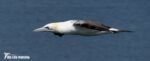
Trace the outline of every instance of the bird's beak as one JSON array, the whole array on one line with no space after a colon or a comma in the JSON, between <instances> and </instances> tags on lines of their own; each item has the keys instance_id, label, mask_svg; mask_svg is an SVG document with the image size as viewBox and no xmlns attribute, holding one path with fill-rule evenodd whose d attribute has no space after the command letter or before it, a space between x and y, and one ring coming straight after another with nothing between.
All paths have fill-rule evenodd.
<instances>
[{"instance_id":1,"label":"bird's beak","mask_svg":"<svg viewBox=\"0 0 150 61\"><path fill-rule=\"evenodd\" d=\"M38 28L32 31L36 32L41 32L50 31L44 27L40 27L42 28Z\"/></svg>"}]
</instances>

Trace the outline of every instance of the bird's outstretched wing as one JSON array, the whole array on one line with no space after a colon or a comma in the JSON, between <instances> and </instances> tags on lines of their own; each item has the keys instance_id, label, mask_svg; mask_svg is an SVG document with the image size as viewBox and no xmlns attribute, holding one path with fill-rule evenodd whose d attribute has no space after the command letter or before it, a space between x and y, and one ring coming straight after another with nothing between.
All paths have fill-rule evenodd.
<instances>
[{"instance_id":1,"label":"bird's outstretched wing","mask_svg":"<svg viewBox=\"0 0 150 61\"><path fill-rule=\"evenodd\" d=\"M109 31L109 28L112 28L110 27L100 23L95 22L95 21L88 20L82 21L84 20L79 20L77 21L73 24L74 26L83 27L89 29L97 30L102 31Z\"/></svg>"}]
</instances>

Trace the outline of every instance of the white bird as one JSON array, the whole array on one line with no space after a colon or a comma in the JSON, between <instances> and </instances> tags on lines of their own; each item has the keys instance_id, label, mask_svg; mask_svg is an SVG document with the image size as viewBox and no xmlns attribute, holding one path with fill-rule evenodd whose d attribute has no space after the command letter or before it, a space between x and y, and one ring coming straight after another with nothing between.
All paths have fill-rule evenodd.
<instances>
[{"instance_id":1,"label":"white bird","mask_svg":"<svg viewBox=\"0 0 150 61\"><path fill-rule=\"evenodd\" d=\"M93 36L102 34L111 33L126 32L132 32L127 30L122 30L108 26L105 25L101 23L93 22L95 21L85 20L67 20L69 21L59 22L51 23L47 24L44 26L40 28L33 30L36 32L50 32L55 33L53 34L61 37L64 35L76 35L89 36Z\"/></svg>"}]
</instances>

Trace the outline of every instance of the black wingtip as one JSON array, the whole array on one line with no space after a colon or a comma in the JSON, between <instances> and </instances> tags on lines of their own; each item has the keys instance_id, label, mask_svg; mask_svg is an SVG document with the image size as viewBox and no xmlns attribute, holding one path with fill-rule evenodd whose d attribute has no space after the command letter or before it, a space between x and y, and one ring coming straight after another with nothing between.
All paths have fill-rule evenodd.
<instances>
[{"instance_id":1,"label":"black wingtip","mask_svg":"<svg viewBox=\"0 0 150 61\"><path fill-rule=\"evenodd\" d=\"M134 31L126 30L119 30L119 32L132 32Z\"/></svg>"},{"instance_id":2,"label":"black wingtip","mask_svg":"<svg viewBox=\"0 0 150 61\"><path fill-rule=\"evenodd\" d=\"M118 31L111 31L114 33L126 32L133 32L135 31L124 30L120 30Z\"/></svg>"}]
</instances>

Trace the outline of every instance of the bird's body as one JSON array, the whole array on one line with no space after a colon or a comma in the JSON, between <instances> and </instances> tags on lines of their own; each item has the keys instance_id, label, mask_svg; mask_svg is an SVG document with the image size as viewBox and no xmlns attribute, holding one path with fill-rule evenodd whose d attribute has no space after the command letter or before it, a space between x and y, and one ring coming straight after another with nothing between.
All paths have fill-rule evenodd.
<instances>
[{"instance_id":1,"label":"bird's body","mask_svg":"<svg viewBox=\"0 0 150 61\"><path fill-rule=\"evenodd\" d=\"M52 32L56 35L60 36L65 35L76 35L91 36L98 35L107 33L111 33L124 32L130 32L126 30L121 30L107 26L103 24L92 21L86 20L70 20L62 22L50 23L46 25L41 28L39 28L33 31L48 31ZM46 28L45 29L45 30L42 29Z\"/></svg>"},{"instance_id":2,"label":"bird's body","mask_svg":"<svg viewBox=\"0 0 150 61\"><path fill-rule=\"evenodd\" d=\"M75 27L74 25L75 21L68 21L64 22L59 22L54 24L58 26L55 28L55 32L64 34L68 34L79 35L77 34L84 35L97 35L97 34L101 32L97 30L95 30L89 29L81 27Z\"/></svg>"}]
</instances>

